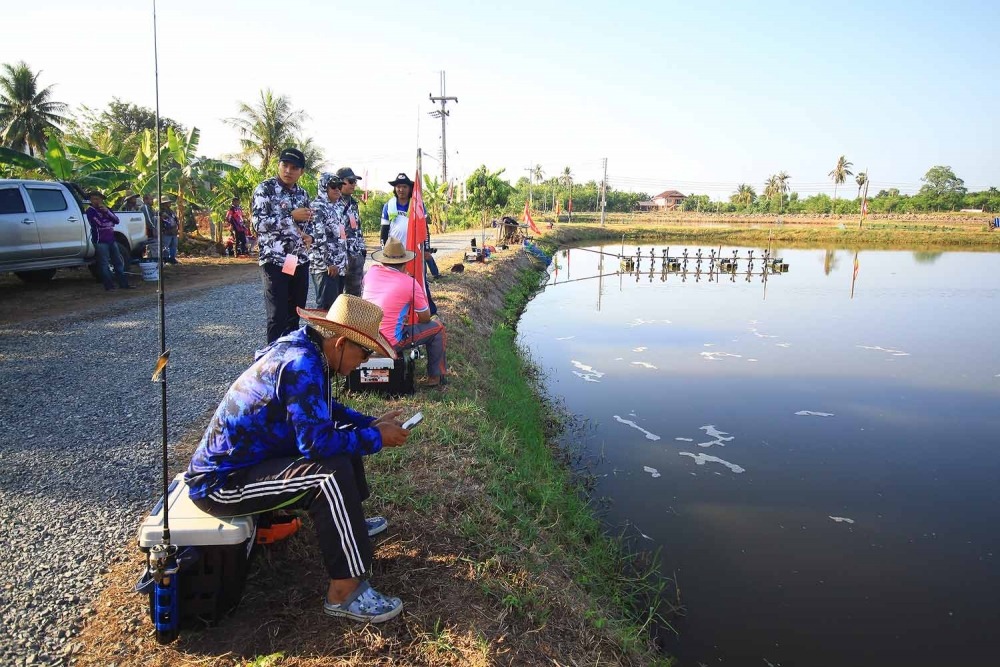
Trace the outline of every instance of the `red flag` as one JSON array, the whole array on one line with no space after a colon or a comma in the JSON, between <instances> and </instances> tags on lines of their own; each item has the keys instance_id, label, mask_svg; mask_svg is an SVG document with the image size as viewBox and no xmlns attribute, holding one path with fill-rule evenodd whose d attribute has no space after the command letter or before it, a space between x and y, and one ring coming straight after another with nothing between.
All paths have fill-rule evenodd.
<instances>
[{"instance_id":1,"label":"red flag","mask_svg":"<svg viewBox=\"0 0 1000 667\"><path fill-rule=\"evenodd\" d=\"M567 210L570 214L573 211L572 200L571 196L568 201L568 205Z\"/></svg>"},{"instance_id":2,"label":"red flag","mask_svg":"<svg viewBox=\"0 0 1000 667\"><path fill-rule=\"evenodd\" d=\"M534 233L540 235L541 233L534 222L530 212L529 204L526 201L525 206L523 220L527 223L533 232Z\"/></svg>"},{"instance_id":3,"label":"red flag","mask_svg":"<svg viewBox=\"0 0 1000 667\"><path fill-rule=\"evenodd\" d=\"M857 254L856 254L854 259L853 278L851 278L856 280L859 270L859 260Z\"/></svg>"},{"instance_id":4,"label":"red flag","mask_svg":"<svg viewBox=\"0 0 1000 667\"><path fill-rule=\"evenodd\" d=\"M561 211L561 200L556 200L555 205L555 213L558 217Z\"/></svg>"},{"instance_id":5,"label":"red flag","mask_svg":"<svg viewBox=\"0 0 1000 667\"><path fill-rule=\"evenodd\" d=\"M427 221L422 196L422 177L420 169L420 161L418 152L418 162L411 199L409 205L406 243L405 248L416 253L416 257L407 264L407 272L414 277L420 289L424 291L424 244L428 237ZM411 308L411 323L417 323L417 316L415 310Z\"/></svg>"},{"instance_id":6,"label":"red flag","mask_svg":"<svg viewBox=\"0 0 1000 667\"><path fill-rule=\"evenodd\" d=\"M861 214L863 219L866 215L867 215L868 211L867 199L864 199L862 203L861 210Z\"/></svg>"}]
</instances>

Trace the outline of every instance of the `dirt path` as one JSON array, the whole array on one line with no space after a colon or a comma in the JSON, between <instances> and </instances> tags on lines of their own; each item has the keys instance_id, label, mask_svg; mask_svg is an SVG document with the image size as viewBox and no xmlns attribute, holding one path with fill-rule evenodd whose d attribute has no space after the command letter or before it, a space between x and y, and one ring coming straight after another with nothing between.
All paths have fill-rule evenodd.
<instances>
[{"instance_id":1,"label":"dirt path","mask_svg":"<svg viewBox=\"0 0 1000 667\"><path fill-rule=\"evenodd\" d=\"M66 317L81 319L118 314L140 306L145 306L157 301L157 282L143 282L136 265L132 265L130 282L137 289L106 291L92 276L87 268L58 271L52 281L42 284L26 284L12 274L0 274L0 323L13 324L38 319L60 319ZM164 283L165 297L170 300L183 299L205 288L228 282L244 282L259 279L259 271L255 258L181 258L181 264L164 267Z\"/></svg>"}]
</instances>

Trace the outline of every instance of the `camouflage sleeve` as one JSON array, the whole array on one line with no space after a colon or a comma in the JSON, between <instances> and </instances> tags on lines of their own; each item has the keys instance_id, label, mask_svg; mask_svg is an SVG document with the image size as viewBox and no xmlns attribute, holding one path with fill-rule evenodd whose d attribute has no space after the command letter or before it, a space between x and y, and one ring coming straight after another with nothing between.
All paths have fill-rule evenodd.
<instances>
[{"instance_id":1,"label":"camouflage sleeve","mask_svg":"<svg viewBox=\"0 0 1000 667\"><path fill-rule=\"evenodd\" d=\"M372 426L374 419L367 420L363 416L338 404L332 415L323 390L325 383L322 369L317 361L311 357L304 356L290 360L279 373L279 397L283 399L286 406L288 423L292 426L297 447L307 459L320 459L340 454L354 454L367 455L376 453L382 448L381 433Z\"/></svg>"}]
</instances>

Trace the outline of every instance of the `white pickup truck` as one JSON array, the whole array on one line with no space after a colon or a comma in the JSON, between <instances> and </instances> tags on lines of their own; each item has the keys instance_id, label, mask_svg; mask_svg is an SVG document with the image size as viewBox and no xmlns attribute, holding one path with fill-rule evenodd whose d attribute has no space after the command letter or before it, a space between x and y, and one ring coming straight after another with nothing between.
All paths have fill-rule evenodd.
<instances>
[{"instance_id":1,"label":"white pickup truck","mask_svg":"<svg viewBox=\"0 0 1000 667\"><path fill-rule=\"evenodd\" d=\"M91 239L90 226L84 212L88 205L80 188L76 184L45 181L0 179L0 273L13 272L25 282L44 282L50 280L58 268L89 266L96 277L99 273L95 260L95 246ZM147 241L145 218L141 212L116 212L121 222L115 228L116 243L126 264L142 255Z\"/></svg>"}]
</instances>

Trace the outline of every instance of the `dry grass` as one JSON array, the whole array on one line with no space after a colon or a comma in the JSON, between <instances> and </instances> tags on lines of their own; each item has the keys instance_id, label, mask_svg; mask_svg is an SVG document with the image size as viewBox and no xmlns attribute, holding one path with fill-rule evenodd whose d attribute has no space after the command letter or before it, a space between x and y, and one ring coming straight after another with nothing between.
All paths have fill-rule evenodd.
<instances>
[{"instance_id":1,"label":"dry grass","mask_svg":"<svg viewBox=\"0 0 1000 667\"><path fill-rule=\"evenodd\" d=\"M256 665L509 665L648 664L656 658L649 644L624 646L614 623L594 623L595 617L617 619L622 615L583 590L574 580L579 564L555 546L559 525L538 526L538 541L526 541L506 532L496 494L486 489L497 482L496 462L486 457L483 442L508 436L504 425L491 422L484 403L497 398L491 394L489 375L482 367L487 341L505 305L505 296L531 261L524 253L511 250L490 264L467 264L464 274L447 273L432 288L447 329L451 379L447 391L423 391L408 399L388 402L368 395L347 397L349 403L372 414L394 406L423 409L427 417L405 447L382 452L368 460L373 495L367 504L368 514L385 514L392 522L387 536L376 548L372 579L377 588L405 599L404 615L378 627L325 617L320 606L327 580L310 527L285 542L257 551L242 604L217 627L185 632L170 646L157 645L144 601L130 589L145 564L137 549L114 565L74 647L77 664L86 665ZM200 434L193 431L174 455L171 470L182 470ZM459 258L442 258L441 267L449 266Z\"/></svg>"}]
</instances>

